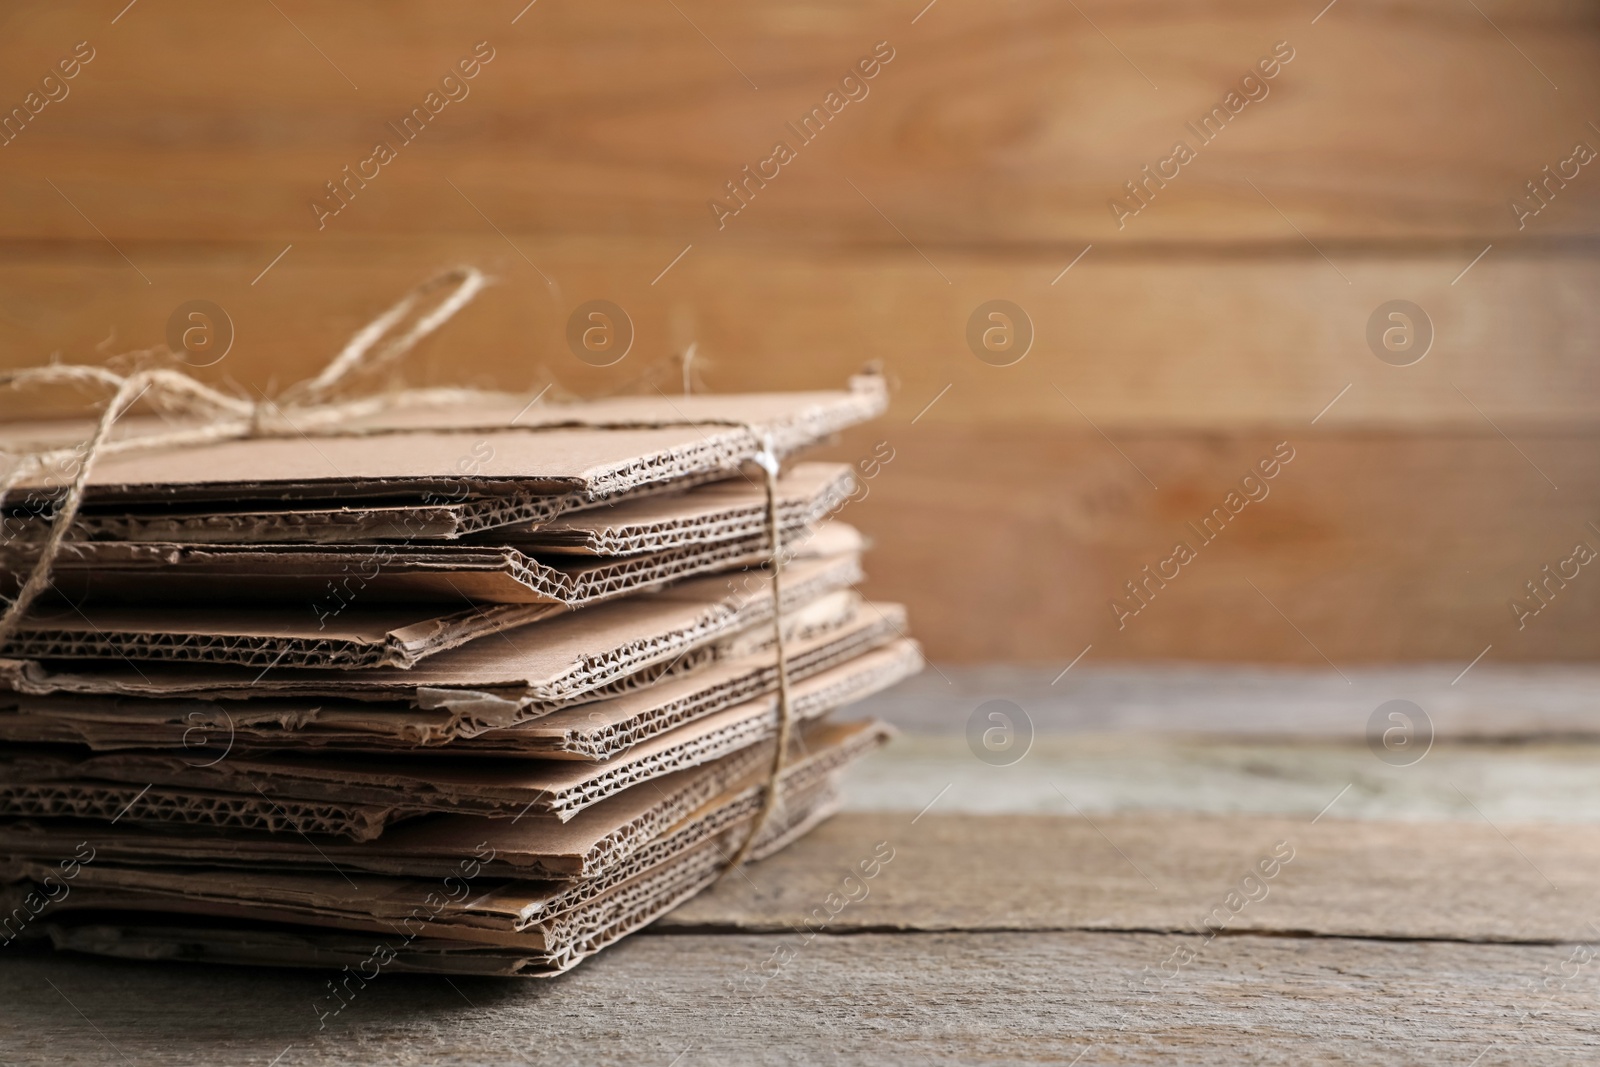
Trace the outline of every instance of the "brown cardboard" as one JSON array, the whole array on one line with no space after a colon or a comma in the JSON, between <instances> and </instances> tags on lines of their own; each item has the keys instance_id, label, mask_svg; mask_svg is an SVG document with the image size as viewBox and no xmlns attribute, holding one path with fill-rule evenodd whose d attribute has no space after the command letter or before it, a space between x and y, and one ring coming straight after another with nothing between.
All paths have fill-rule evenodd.
<instances>
[{"instance_id":1,"label":"brown cardboard","mask_svg":"<svg viewBox=\"0 0 1600 1067\"><path fill-rule=\"evenodd\" d=\"M687 843L681 833L659 842L678 846L598 878L566 882L486 882L472 875L482 867L471 860L454 876L444 879L385 878L380 876L117 866L102 861L80 867L71 892L52 910L51 921L71 923L74 912L153 912L391 935L396 948L418 937L515 948L541 960L550 970L561 970L659 915L714 881L747 831L747 819L716 834ZM832 784L790 797L763 829L751 854L758 859L820 822L838 805ZM36 888L27 883L0 891L0 914L8 904ZM52 865L28 864L23 876L42 881L53 869Z\"/></svg>"},{"instance_id":2,"label":"brown cardboard","mask_svg":"<svg viewBox=\"0 0 1600 1067\"><path fill-rule=\"evenodd\" d=\"M722 867L747 833L754 810L739 809L736 817L725 819L701 812L660 836L626 862L598 876L568 880L483 878L483 864L475 857L467 861L448 879L379 875L356 871L312 870L122 863L99 856L75 872L73 889L149 894L160 897L242 903L302 911L297 922L402 922L428 894L441 895L429 920L463 930L520 931L564 914L645 873L697 853L694 861ZM833 775L800 788L784 787L779 805L757 840L756 854L817 814L833 810L840 794ZM0 861L0 883L37 883L61 873L60 862L20 856L9 863Z\"/></svg>"},{"instance_id":3,"label":"brown cardboard","mask_svg":"<svg viewBox=\"0 0 1600 1067\"><path fill-rule=\"evenodd\" d=\"M435 545L215 546L125 542L74 542L65 547L53 567L54 585L66 599L81 600L88 595L184 609L225 589L230 602L253 611L256 604L290 604L322 626L353 606L377 603L510 604L548 603L577 608L698 574L758 565L770 556L770 542L763 534L718 542L697 542L627 557L593 558L556 555L543 561L514 546ZM0 563L0 584L9 580L13 591L24 569L14 556L8 571ZM804 528L792 526L786 533L797 536Z\"/></svg>"},{"instance_id":4,"label":"brown cardboard","mask_svg":"<svg viewBox=\"0 0 1600 1067\"><path fill-rule=\"evenodd\" d=\"M500 730L488 731L458 740L451 748L452 752L534 756L544 759L603 760L613 758L661 734L745 700L772 694L777 686L776 655L768 645L764 650L718 662L706 670L603 701L571 707ZM799 683L897 639L905 613L898 605L868 605L848 625L797 641L786 650L791 682Z\"/></svg>"},{"instance_id":5,"label":"brown cardboard","mask_svg":"<svg viewBox=\"0 0 1600 1067\"><path fill-rule=\"evenodd\" d=\"M148 925L119 917L100 922L43 924L43 931L58 950L145 961L152 960L311 968L331 970L346 968L373 976L378 939L369 934L331 934L327 932L240 924L233 928L217 923L204 924L187 916L171 916L166 923L151 921ZM385 962L383 970L398 973L427 973L460 976L544 976L549 973L543 961L516 950L447 940L418 938Z\"/></svg>"},{"instance_id":6,"label":"brown cardboard","mask_svg":"<svg viewBox=\"0 0 1600 1067\"><path fill-rule=\"evenodd\" d=\"M385 666L331 673L321 631L298 614L238 616L222 608L209 615L191 608L185 618L200 621L177 634L147 620L123 640L62 619L62 632L99 647L171 642L180 651L191 640L217 657L249 664L244 668L190 662L97 664L93 670L64 670L19 657L0 660L0 686L35 695L62 692L148 696L326 697L407 702L426 707L453 707L487 727L508 724L527 703L573 701L654 666L669 664L720 637L771 618L770 580L756 571L731 577L704 577L572 613L544 606L493 606L452 615L458 633L495 634L504 618L543 617L531 626L435 654L425 645L422 661L405 646L390 647L385 630L354 631L351 619L370 617L351 609L333 622L352 637L347 655L380 662L391 656L416 665L403 670ZM822 526L809 543L817 555L787 565L782 587L786 610L859 581L859 535L835 522ZM250 632L233 641L217 634L221 625ZM373 614L389 623L398 609Z\"/></svg>"},{"instance_id":7,"label":"brown cardboard","mask_svg":"<svg viewBox=\"0 0 1600 1067\"><path fill-rule=\"evenodd\" d=\"M307 506L270 501L247 504L223 501L198 501L179 507L137 503L84 508L75 518L71 534L73 540L155 541L193 544L344 543L371 541L452 541L478 533L512 527L530 528L568 511L597 506L579 493L550 494L518 491L496 496L476 496L465 480L445 491L432 491L399 505L386 498ZM51 494L39 490L19 493L23 503L15 507L5 526L17 542L40 541L49 535ZM687 488L709 478L719 478L726 472L712 472L658 485L642 486L611 498L617 500Z\"/></svg>"},{"instance_id":8,"label":"brown cardboard","mask_svg":"<svg viewBox=\"0 0 1600 1067\"><path fill-rule=\"evenodd\" d=\"M18 747L0 754L0 818L60 816L63 798L73 798L84 811L109 812L122 802L120 818L136 824L175 818L197 824L220 815L233 822L239 815L238 806L218 806L214 798L234 794L282 819L285 802L314 806L321 827L337 822L337 812L349 804L351 836L369 835L375 816L390 824L425 814L456 812L508 819L553 817L566 822L584 809L646 781L721 758L775 736L778 721L777 698L769 694L683 724L603 761L452 760L441 754L417 757L285 753L230 757L205 766L179 756L130 752L86 757L44 748ZM802 722L886 688L920 668L921 656L914 642L901 640L855 657L791 686L791 713ZM202 798L192 809L171 803L189 788ZM150 787L144 796L130 797L129 788Z\"/></svg>"},{"instance_id":9,"label":"brown cardboard","mask_svg":"<svg viewBox=\"0 0 1600 1067\"><path fill-rule=\"evenodd\" d=\"M481 637L561 614L567 609L558 604L506 604L458 607L363 604L322 621L305 608L262 606L246 612L234 607L190 605L178 610L117 605L76 605L51 602L36 606L4 648L6 655L20 658L123 661L136 677L145 673L135 662L208 663L235 664L260 672L274 668L312 668L317 670L385 667L406 669L423 659Z\"/></svg>"},{"instance_id":10,"label":"brown cardboard","mask_svg":"<svg viewBox=\"0 0 1600 1067\"><path fill-rule=\"evenodd\" d=\"M628 555L706 541L767 538L768 508L764 484L755 479L735 478L709 483L675 496L634 499L564 515L518 536L515 543L538 552L599 556ZM778 481L780 525L787 530L813 525L844 503L855 484L851 468L845 464L799 463L786 470Z\"/></svg>"},{"instance_id":11,"label":"brown cardboard","mask_svg":"<svg viewBox=\"0 0 1600 1067\"><path fill-rule=\"evenodd\" d=\"M321 624L354 605L382 601L461 603L557 603L576 608L700 573L759 564L771 555L764 488L738 477L685 493L599 508L592 517L556 523L549 532L498 531L496 545L432 544L408 538L403 544L186 544L155 541L76 541L65 544L53 564L54 585L66 598L78 602L89 596L150 603L200 603L224 588L231 603L250 601L302 604ZM804 463L779 480L782 543L803 542L813 524L844 499L852 483L848 466ZM37 545L15 541L0 544L0 582L18 585L37 555Z\"/></svg>"},{"instance_id":12,"label":"brown cardboard","mask_svg":"<svg viewBox=\"0 0 1600 1067\"><path fill-rule=\"evenodd\" d=\"M92 469L85 498L89 505L192 501L424 499L466 491L483 496L507 496L519 492L554 495L573 493L591 503L642 486L735 469L754 458L767 438L782 456L883 411L887 395L880 377L853 378L849 392L622 398L570 405L518 405L518 397L489 397L459 408L399 409L347 420L336 435L309 437L288 427L284 434L189 447L102 454ZM58 442L87 439L89 427L15 426L0 437L0 449L21 453L46 434ZM115 441L169 429L154 419L128 419L118 424ZM52 488L52 478L41 476L19 482L18 489Z\"/></svg>"},{"instance_id":13,"label":"brown cardboard","mask_svg":"<svg viewBox=\"0 0 1600 1067\"><path fill-rule=\"evenodd\" d=\"M79 744L99 752L129 748L182 749L200 763L223 753L304 745L410 749L455 741L460 720L446 709L419 709L406 704L334 700L282 699L218 702L205 700L61 695L39 697L0 691L0 743Z\"/></svg>"},{"instance_id":14,"label":"brown cardboard","mask_svg":"<svg viewBox=\"0 0 1600 1067\"><path fill-rule=\"evenodd\" d=\"M627 790L584 811L568 822L536 819L490 819L466 815L435 815L390 828L377 840L353 841L336 837L262 832L248 828L179 832L122 821L113 826L92 822L0 820L0 855L46 859L72 854L81 841L95 850L96 856L127 863L221 867L326 870L330 868L415 877L447 877L457 872L461 860L493 854L482 866L485 878L568 880L601 876L620 867L686 820L702 819L708 835L753 813L760 804L773 753L769 741L708 764L663 776L648 788ZM806 789L885 742L890 732L881 723L804 723L781 778L784 788Z\"/></svg>"},{"instance_id":15,"label":"brown cardboard","mask_svg":"<svg viewBox=\"0 0 1600 1067\"><path fill-rule=\"evenodd\" d=\"M692 539L726 539L765 531L765 495L758 478L740 472L730 479L722 471L637 488L595 504L574 493L556 496L515 493L509 496L421 499L402 505L376 501L321 508L298 506L243 510L216 503L198 512L129 507L80 513L74 525L73 539L201 544L347 544L381 540L406 542L452 541L477 533L550 552L615 555L663 548ZM811 524L836 508L850 491L850 468L840 464L799 463L790 468L780 481L780 514L785 527ZM19 542L36 541L47 535L47 516L22 512L7 527ZM824 478L810 501L799 499L795 486ZM749 520L751 494L755 494L755 522ZM693 487L715 478L705 494Z\"/></svg>"},{"instance_id":16,"label":"brown cardboard","mask_svg":"<svg viewBox=\"0 0 1600 1067\"><path fill-rule=\"evenodd\" d=\"M838 771L888 737L881 724L822 722L829 711L893 684L922 665L899 606L866 604L848 588L860 578L861 535L825 518L850 494L851 470L836 464L797 464L778 478L772 503L760 467L884 409L884 382L870 376L843 393L625 398L560 408L494 395L452 408L393 407L308 435L281 412L268 412L252 437L192 447L129 447L171 424L134 417L120 422L97 458L68 543L52 559L53 599L35 602L0 663L0 912L33 897L62 855L94 850L70 896L28 930L65 948L132 957L367 968L381 945L393 970L540 976L555 975L691 897L726 872L731 855L762 857L808 830L838 806ZM60 470L23 483L0 514L0 594L30 568L62 490ZM87 427L0 428L0 461L34 433L71 444ZM777 774L779 642L788 666L786 760ZM766 568L774 537L784 542L783 603Z\"/></svg>"},{"instance_id":17,"label":"brown cardboard","mask_svg":"<svg viewBox=\"0 0 1600 1067\"><path fill-rule=\"evenodd\" d=\"M676 673L601 700L554 709L534 704L522 709L526 718L506 727L485 730L443 708L417 708L405 704L292 698L218 702L205 700L57 695L40 697L0 692L0 741L15 743L79 743L98 751L132 748L184 750L190 762L203 763L236 753L307 746L374 752L446 746L450 756L481 755L603 760L675 726L773 690L777 673L769 623L712 644L713 655L696 670ZM861 605L852 593L840 591L786 615L789 673L796 682L895 638L905 627L904 611L897 605Z\"/></svg>"}]
</instances>

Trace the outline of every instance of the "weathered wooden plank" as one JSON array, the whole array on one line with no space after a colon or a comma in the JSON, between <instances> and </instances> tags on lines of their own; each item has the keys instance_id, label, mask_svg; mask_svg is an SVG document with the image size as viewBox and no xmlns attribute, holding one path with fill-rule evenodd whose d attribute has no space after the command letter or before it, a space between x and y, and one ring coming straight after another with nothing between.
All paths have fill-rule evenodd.
<instances>
[{"instance_id":1,"label":"weathered wooden plank","mask_svg":"<svg viewBox=\"0 0 1600 1067\"><path fill-rule=\"evenodd\" d=\"M903 813L839 815L792 847L720 883L660 922L663 929L776 931L1101 930L1392 938L1541 942L1594 940L1600 933L1592 888L1600 874L1600 827L1471 822L1408 823L1347 820L1336 811L1322 819L1180 813L980 816ZM1068 797L1082 788L1064 776L1060 785Z\"/></svg>"},{"instance_id":2,"label":"weathered wooden plank","mask_svg":"<svg viewBox=\"0 0 1600 1067\"><path fill-rule=\"evenodd\" d=\"M0 965L0 1041L11 1064L274 1062L285 1067L336 1062L680 1064L878 1063L1201 1063L1562 1064L1593 1058L1598 1043L1588 1006L1595 992L1595 967L1573 964L1573 947L1236 936L1215 939L1165 987L1145 987L1146 971L1200 940L1166 934L998 933L819 937L799 949L777 936L636 936L557 982L542 984L382 975L320 1031L315 1005L326 993L322 975L11 956ZM749 978L785 946L793 952L764 986Z\"/></svg>"},{"instance_id":3,"label":"weathered wooden plank","mask_svg":"<svg viewBox=\"0 0 1600 1067\"><path fill-rule=\"evenodd\" d=\"M1332 817L1429 823L1489 819L1498 825L1526 823L1600 824L1600 783L1594 771L1600 753L1592 741L1495 745L1437 741L1415 765L1393 767L1378 760L1366 742L1323 743L1167 738L1147 733L1063 736L1037 732L1026 755L1014 764L997 767L979 760L960 734L981 705L1007 693L999 688L947 708L945 736L907 735L850 773L846 797L851 810L914 814L939 797L935 810L981 814L1073 814L1072 804L1098 820L1101 813L1183 811L1313 817L1339 795ZM1029 721L1027 704L1007 709L1020 744ZM1351 718L1363 733L1379 701ZM1416 742L1425 746L1425 722L1417 722ZM1048 717L1033 723L1038 732L1052 729ZM980 726L996 725L985 712L977 716ZM1391 727L1384 714L1378 727Z\"/></svg>"},{"instance_id":4,"label":"weathered wooden plank","mask_svg":"<svg viewBox=\"0 0 1600 1067\"><path fill-rule=\"evenodd\" d=\"M1600 369L1591 353L1600 329L1600 259L1592 254L1525 255L1498 245L1452 286L1482 245L1409 254L1334 253L1337 271L1307 246L1283 254L1235 256L1128 253L1099 244L1061 277L1082 244L1058 253L949 251L931 254L950 284L913 249L820 251L699 243L661 276L685 245L655 241L553 239L511 232L526 261L482 220L468 234L430 239L331 243L301 240L261 277L285 245L118 243L139 271L91 233L76 245L21 246L0 257L0 367L40 364L54 352L77 362L166 342L168 322L179 304L202 297L222 306L233 323L235 347L201 376L262 388L312 375L362 325L423 279L452 263L475 262L501 279L420 352L406 372L410 379L542 388L588 396L641 384L641 374L671 393L683 388L674 357L695 342L697 387L715 392L834 387L869 361L880 361L896 385L895 414L908 422L949 386L917 426L1027 424L1093 432L1162 427L1230 433L1261 426L1317 426L1490 429L1478 407L1505 430L1593 425L1600 416ZM566 320L579 304L600 297L622 306L633 323L634 347L615 367L593 368L567 349ZM1002 298L1018 304L1033 323L1033 348L1015 366L991 367L968 349L967 322L981 303ZM1391 367L1368 350L1368 321L1380 304L1407 299L1425 309L1435 336L1430 354L1410 367Z\"/></svg>"},{"instance_id":5,"label":"weathered wooden plank","mask_svg":"<svg viewBox=\"0 0 1600 1067\"><path fill-rule=\"evenodd\" d=\"M712 239L900 242L870 200L919 244L1190 241L1303 243L1294 226L1316 241L1454 237L1478 241L1597 232L1600 184L1581 172L1522 233L1508 201L1585 139L1600 83L1597 26L1578 0L1467 5L1359 4L1316 18L1319 5L1235 1L1196 7L1086 0L1076 8L1032 0L1004 8L946 6L923 16L901 4L796 0L773 8L714 3L607 10L589 5L339 5L146 4L111 23L101 5L11 4L0 66L9 71L5 106L19 105L76 41L89 40L96 58L5 147L3 233L28 240L93 234L44 179L55 181L113 240L250 237L282 243L319 237L311 201L385 140L396 150L326 227L337 234L477 230L483 221L446 178L507 231L664 234L681 243ZM720 234L707 203L782 140L797 154ZM809 145L790 131L880 42L893 57ZM495 57L408 144L392 129L483 41ZM1120 231L1109 201L1172 154L1181 139L1196 153ZM1283 64L1210 142L1192 131L1275 50Z\"/></svg>"},{"instance_id":6,"label":"weathered wooden plank","mask_svg":"<svg viewBox=\"0 0 1600 1067\"><path fill-rule=\"evenodd\" d=\"M1593 739L1600 731L1600 664L1502 666L1486 658L1462 676L1462 664L1449 663L1344 669L1220 664L1097 664L1092 651L1063 674L1072 656L1046 666L941 664L855 706L854 714L883 720L914 734L957 736L978 704L1000 695L1019 704L1039 734L1113 733L1143 735L1123 740L1127 755L1151 753L1152 735L1200 737L1237 743L1309 740L1365 741L1369 716L1379 705L1398 696L1421 706L1439 740ZM1505 746L1480 750L1507 764L1541 760L1546 748ZM1557 754L1586 750L1562 747Z\"/></svg>"}]
</instances>

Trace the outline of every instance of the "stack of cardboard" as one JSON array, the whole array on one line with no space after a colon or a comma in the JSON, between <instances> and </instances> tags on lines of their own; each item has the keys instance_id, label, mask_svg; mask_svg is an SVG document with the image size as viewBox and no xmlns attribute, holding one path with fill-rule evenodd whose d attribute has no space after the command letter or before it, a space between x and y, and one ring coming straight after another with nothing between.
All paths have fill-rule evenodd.
<instances>
[{"instance_id":1,"label":"stack of cardboard","mask_svg":"<svg viewBox=\"0 0 1600 1067\"><path fill-rule=\"evenodd\" d=\"M922 662L899 607L859 598L861 537L832 518L853 490L849 466L788 461L805 446L883 409L882 383L867 377L841 393L630 399L557 407L387 412L330 437L283 436L98 456L68 542L53 562L53 595L34 604L0 656L0 939L46 935L65 948L123 956L345 967L330 1012L381 970L555 975L712 884L759 826L751 856L781 848L834 809L839 770L886 738L880 724L827 722L826 714L915 672ZM44 480L8 496L0 558L13 590L39 554L61 486ZM785 460L774 494L783 561L775 605L767 474L751 462L766 449ZM790 747L777 774L779 634L789 676ZM161 429L130 421L123 438Z\"/></svg>"}]
</instances>

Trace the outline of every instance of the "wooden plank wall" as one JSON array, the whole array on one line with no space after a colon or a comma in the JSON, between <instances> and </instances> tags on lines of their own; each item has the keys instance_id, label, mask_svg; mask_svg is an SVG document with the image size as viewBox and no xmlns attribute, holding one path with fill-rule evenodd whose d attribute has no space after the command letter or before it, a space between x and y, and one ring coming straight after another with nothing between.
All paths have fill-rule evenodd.
<instances>
[{"instance_id":1,"label":"wooden plank wall","mask_svg":"<svg viewBox=\"0 0 1600 1067\"><path fill-rule=\"evenodd\" d=\"M160 342L179 303L206 298L227 309L237 340L209 378L267 391L309 374L394 295L443 266L471 261L500 281L417 357L409 380L543 387L574 396L682 385L677 355L696 343L694 387L719 391L829 386L876 360L896 388L887 420L840 443L834 455L856 461L887 440L895 454L847 516L876 537L871 592L905 602L935 658L1066 661L1092 643L1094 658L1250 659L1318 664L1403 659L1580 659L1600 653L1600 578L1583 569L1520 629L1509 602L1583 540L1600 548L1599 364L1600 170L1581 161L1600 144L1600 17L1579 0L1439 2L1082 1L677 3L215 4L167 0L8 4L0 15L0 108L36 106L0 146L0 362L85 361ZM1162 560L1281 441L1296 456L1218 539L1121 622L1110 601ZM603 370L578 360L563 341L568 314L597 297L625 307L637 332L628 358ZM981 363L964 341L969 315L992 298L1017 302L1035 325L1033 350L1008 368ZM1392 367L1368 350L1368 316L1396 298L1424 307L1436 337L1421 363ZM830 102L840 109L810 142L786 126ZM725 187L748 165L770 175L736 202ZM408 142L391 125L430 103L438 110ZM876 56L846 104L828 96L861 61ZM6 412L57 410L63 397L6 398ZM1232 118L1208 141L1191 129L1220 105ZM42 82L83 41L75 78ZM327 193L347 165L370 176ZM765 165L782 139L794 158ZM475 76L442 84L463 60Z\"/></svg>"}]
</instances>

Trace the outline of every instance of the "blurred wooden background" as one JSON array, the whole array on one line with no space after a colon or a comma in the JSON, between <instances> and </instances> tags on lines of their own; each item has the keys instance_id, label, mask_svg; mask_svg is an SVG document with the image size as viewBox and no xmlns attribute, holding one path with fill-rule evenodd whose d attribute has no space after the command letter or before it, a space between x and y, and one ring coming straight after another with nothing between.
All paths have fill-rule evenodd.
<instances>
[{"instance_id":1,"label":"blurred wooden background","mask_svg":"<svg viewBox=\"0 0 1600 1067\"><path fill-rule=\"evenodd\" d=\"M347 3L96 1L0 7L0 108L13 109L83 40L95 56L0 149L0 362L89 361L160 341L178 304L204 298L227 309L237 340L206 377L266 391L310 374L361 324L418 280L459 261L492 270L500 282L426 347L410 380L558 389L558 396L681 386L676 355L697 344L696 388L723 391L835 386L868 361L880 361L896 389L889 418L840 442L832 454L856 461L887 440L894 456L844 516L876 537L870 591L905 603L935 659L1042 661L1168 657L1346 664L1399 659L1580 660L1600 655L1600 567L1582 567L1520 631L1509 603L1583 541L1600 548L1600 164L1543 187L1548 202L1520 228L1510 201L1600 136L1600 8L1577 0L1294 1L1067 0L730 3L694 0ZM1108 605L1283 440L1296 450L1265 501L1251 504L1122 630ZM1158 160L1283 40L1295 55L1253 102L1120 229L1107 202ZM494 58L320 230L311 204L392 130L481 41ZM601 297L627 309L638 337L627 359L598 370L567 351L564 325L577 304ZM1037 329L1032 352L1009 368L981 363L963 340L969 314L991 298L1019 303ZM1437 336L1422 362L1395 368L1367 349L1367 318L1394 298L1424 307ZM884 40L894 56L812 144L787 131ZM720 230L708 202L783 138L799 153ZM60 400L4 398L11 415Z\"/></svg>"}]
</instances>

